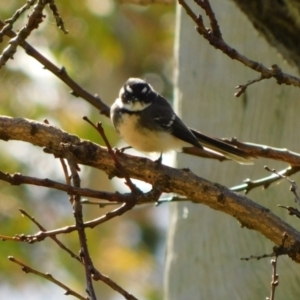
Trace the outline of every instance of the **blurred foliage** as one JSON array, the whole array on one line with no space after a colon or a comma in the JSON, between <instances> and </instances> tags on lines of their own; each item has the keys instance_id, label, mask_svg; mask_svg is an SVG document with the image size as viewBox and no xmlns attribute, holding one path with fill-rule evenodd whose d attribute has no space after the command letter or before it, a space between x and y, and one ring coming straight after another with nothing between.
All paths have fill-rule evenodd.
<instances>
[{"instance_id":1,"label":"blurred foliage","mask_svg":"<svg viewBox=\"0 0 300 300\"><path fill-rule=\"evenodd\" d=\"M98 94L107 104L111 104L117 96L120 88L128 77L141 77L147 79L160 91L167 95L171 95L172 62L174 26L174 7L166 5L137 6L126 4L121 5L111 0L97 0L77 1L65 0L55 1L69 33L66 35L58 29L49 9L45 10L46 18L43 23L27 40L30 44L58 66L64 66L71 77L89 92ZM164 228L166 220L161 221L157 217L166 218L166 207L155 208L147 206L136 209L121 217L88 231L89 248L96 267L136 296L145 299L161 299L164 246ZM81 119L83 115L88 115L94 121L102 120L109 138L114 146L118 139L108 119L101 115L82 99L72 96L68 87L28 55L19 47L14 59L9 61L0 71L0 114L37 120L47 119L52 124L86 139L102 143L97 133ZM13 187L0 181L1 196L0 201L0 222L1 234L11 236L18 233L33 234L39 230L26 218L22 218L18 210L20 206L36 218L47 230L73 224L72 211L67 195L43 188L25 186ZM82 293L85 289L84 271L75 261L49 239L41 243L30 245L13 242L0 242L0 279L3 285L9 282L15 287L32 284L36 280L42 285L42 280L26 275L5 258L12 255L44 272L49 272ZM0 169L5 172L20 172L27 175L64 181L62 169L58 161L38 148L21 142L0 142L1 157ZM103 172L82 167L81 176L83 186L105 190L116 190ZM12 16L16 10L27 2L23 0L11 0L0 3L0 17L2 21ZM116 299L116 293L101 283L94 283L102 299ZM85 206L85 220L102 215L113 207L103 209ZM77 253L79 249L77 235L73 234L58 237ZM29 10L14 25L14 30L18 31L25 25ZM6 47L9 39L5 38L0 45L0 52Z\"/></svg>"}]
</instances>

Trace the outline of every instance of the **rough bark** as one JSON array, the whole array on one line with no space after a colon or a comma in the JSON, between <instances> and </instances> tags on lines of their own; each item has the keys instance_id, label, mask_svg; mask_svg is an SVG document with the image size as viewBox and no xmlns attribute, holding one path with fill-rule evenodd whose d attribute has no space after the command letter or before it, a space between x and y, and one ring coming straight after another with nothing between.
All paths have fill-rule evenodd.
<instances>
[{"instance_id":1,"label":"rough bark","mask_svg":"<svg viewBox=\"0 0 300 300\"><path fill-rule=\"evenodd\" d=\"M299 56L300 40L299 36L300 28L300 3L296 0L279 0L281 1L267 0L262 1L258 0L247 1L249 0L233 0L236 4L245 14L247 16L254 26L266 39L290 64L295 66L300 71L300 54Z\"/></svg>"}]
</instances>

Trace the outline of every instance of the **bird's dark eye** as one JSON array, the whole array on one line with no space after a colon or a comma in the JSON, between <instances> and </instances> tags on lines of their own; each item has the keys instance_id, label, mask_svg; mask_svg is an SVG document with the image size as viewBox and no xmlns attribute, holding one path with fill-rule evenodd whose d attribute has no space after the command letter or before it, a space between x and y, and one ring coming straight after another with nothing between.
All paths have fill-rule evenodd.
<instances>
[{"instance_id":1,"label":"bird's dark eye","mask_svg":"<svg viewBox=\"0 0 300 300\"><path fill-rule=\"evenodd\" d=\"M143 80L136 78L130 78L124 85L120 92L120 97L124 103L129 103L138 101L147 102L148 102L150 93L153 89L152 88L148 83Z\"/></svg>"},{"instance_id":2,"label":"bird's dark eye","mask_svg":"<svg viewBox=\"0 0 300 300\"><path fill-rule=\"evenodd\" d=\"M132 95L125 92L122 97L123 102L126 103L131 103L133 101L132 96Z\"/></svg>"}]
</instances>

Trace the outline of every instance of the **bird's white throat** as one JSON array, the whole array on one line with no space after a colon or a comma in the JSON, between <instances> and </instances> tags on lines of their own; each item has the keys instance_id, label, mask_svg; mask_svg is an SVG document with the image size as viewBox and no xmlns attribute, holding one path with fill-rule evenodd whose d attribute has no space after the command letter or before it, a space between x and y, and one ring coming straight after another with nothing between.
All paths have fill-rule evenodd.
<instances>
[{"instance_id":1,"label":"bird's white throat","mask_svg":"<svg viewBox=\"0 0 300 300\"><path fill-rule=\"evenodd\" d=\"M131 101L127 103L125 103L120 99L122 98L117 98L115 102L116 104L119 108L134 112L141 111L145 109L146 108L152 104L150 103L146 103L139 101Z\"/></svg>"}]
</instances>

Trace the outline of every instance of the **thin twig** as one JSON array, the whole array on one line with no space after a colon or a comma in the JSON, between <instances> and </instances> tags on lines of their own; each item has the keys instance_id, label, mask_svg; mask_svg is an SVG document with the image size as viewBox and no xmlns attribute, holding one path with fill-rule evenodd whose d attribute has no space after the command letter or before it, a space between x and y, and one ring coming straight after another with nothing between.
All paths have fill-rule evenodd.
<instances>
[{"instance_id":1,"label":"thin twig","mask_svg":"<svg viewBox=\"0 0 300 300\"><path fill-rule=\"evenodd\" d=\"M236 97L240 97L246 90L249 86L257 82L259 82L265 79L266 79L266 78L260 75L258 78L251 80L250 80L246 83L245 84L241 84L235 87L237 90L237 92L233 95Z\"/></svg>"},{"instance_id":2,"label":"thin twig","mask_svg":"<svg viewBox=\"0 0 300 300\"><path fill-rule=\"evenodd\" d=\"M45 231L41 231L33 235L22 235L22 239L27 239L29 243L39 242L43 240L48 237L57 235L62 234L67 234L77 230L77 229L76 225L70 225L58 229ZM93 228L111 219L121 215L127 212L130 206L131 205L127 203L129 202L125 203L121 206L113 210L98 218L83 223L83 227L86 228Z\"/></svg>"},{"instance_id":3,"label":"thin twig","mask_svg":"<svg viewBox=\"0 0 300 300\"><path fill-rule=\"evenodd\" d=\"M79 256L77 255L63 244L62 242L58 240L56 236L52 236L50 237L57 245L68 253L69 253L72 258L74 258L81 263L83 263L82 262ZM22 215L26 216L28 218L42 231L46 231L46 229L33 217L28 214L25 210L21 209L19 209ZM24 239L20 238L20 241L26 241L28 240Z\"/></svg>"},{"instance_id":4,"label":"thin twig","mask_svg":"<svg viewBox=\"0 0 300 300\"><path fill-rule=\"evenodd\" d=\"M48 179L41 179L20 174L21 173L10 174L0 171L0 180L2 180L16 186L23 184L27 184L31 185L40 186L51 188L58 190L67 192L69 194L78 195L82 196L102 199L114 202L118 202L122 203L127 201L128 194L113 193L94 190L87 188L79 188L75 187Z\"/></svg>"},{"instance_id":5,"label":"thin twig","mask_svg":"<svg viewBox=\"0 0 300 300\"><path fill-rule=\"evenodd\" d=\"M93 279L97 281L98 280L100 280L105 283L113 289L119 293L124 296L125 299L130 300L139 300L131 294L129 293L113 281L110 278L96 270L94 270L95 272Z\"/></svg>"},{"instance_id":6,"label":"thin twig","mask_svg":"<svg viewBox=\"0 0 300 300\"><path fill-rule=\"evenodd\" d=\"M9 256L8 259L13 262L17 264L22 267L22 270L26 273L31 273L39 276L57 285L66 291L65 294L66 295L71 295L79 299L83 300L87 300L89 298L85 297L84 297L77 293L73 290L58 280L54 278L51 274L47 273L43 273L35 269L16 259L12 256Z\"/></svg>"},{"instance_id":7,"label":"thin twig","mask_svg":"<svg viewBox=\"0 0 300 300\"><path fill-rule=\"evenodd\" d=\"M85 231L83 217L82 209L82 205L80 201L80 195L73 195L71 203L73 204L73 210L75 221L75 225L78 233L81 251L80 249L80 256L83 262L85 269L85 275L87 288L86 290L91 300L97 300L93 284L93 279L92 281L94 267L92 260L89 253L86 234ZM67 159L72 178L73 185L78 188L80 188L80 178L78 172L78 167L72 153L69 152L67 147L65 153Z\"/></svg>"},{"instance_id":8,"label":"thin twig","mask_svg":"<svg viewBox=\"0 0 300 300\"><path fill-rule=\"evenodd\" d=\"M120 170L120 171L124 177L127 185L130 189L133 194L137 194L138 195L142 193L132 182L128 174L125 169L121 164L118 159L109 142L106 136L101 123L99 122L95 125L87 118L89 117L84 116L83 119L87 122L94 128L96 129L103 139L107 147L108 151L108 152L114 161L115 163L116 168Z\"/></svg>"},{"instance_id":9,"label":"thin twig","mask_svg":"<svg viewBox=\"0 0 300 300\"><path fill-rule=\"evenodd\" d=\"M277 148L267 145L244 142L239 142L236 138L226 139L226 138L221 140L225 142L235 146L240 149L244 151L248 154L255 157L262 157L279 161L282 161L287 163L296 168L298 166L300 171L300 154L296 152L291 151L286 148Z\"/></svg>"},{"instance_id":10,"label":"thin twig","mask_svg":"<svg viewBox=\"0 0 300 300\"><path fill-rule=\"evenodd\" d=\"M285 247L285 244L287 240L288 236L285 231L282 235L282 237L281 244L278 246L275 245L273 248L273 252L268 254L259 255L255 256L252 255L248 257L241 258L241 260L249 261L250 260L254 259L259 260L263 258L273 257L277 256L286 255L289 251L289 249Z\"/></svg>"},{"instance_id":11,"label":"thin twig","mask_svg":"<svg viewBox=\"0 0 300 300\"><path fill-rule=\"evenodd\" d=\"M277 285L278 287L279 281L279 276L276 271L277 267L277 262L278 256L275 256L271 261L272 269L272 273L271 288L270 297L266 299L270 300L274 300L275 298L275 292Z\"/></svg>"},{"instance_id":12,"label":"thin twig","mask_svg":"<svg viewBox=\"0 0 300 300\"><path fill-rule=\"evenodd\" d=\"M245 258L241 258L241 260L243 260L248 261L252 259L256 259L258 260L263 258L272 257L271 261L272 269L272 275L271 286L270 297L267 297L266 300L274 300L275 298L275 290L279 283L279 276L277 273L277 264L278 256L285 255L287 254L289 250L285 247L285 243L288 237L286 233L284 233L282 237L281 245L279 246L274 246L273 248L273 252L270 254L265 254L258 256L252 256Z\"/></svg>"},{"instance_id":13,"label":"thin twig","mask_svg":"<svg viewBox=\"0 0 300 300\"><path fill-rule=\"evenodd\" d=\"M99 109L100 113L108 117L109 117L110 111L109 106L104 103L97 94L93 95L84 89L70 77L64 67L59 68L44 56L28 43L25 41L21 41L20 46L25 49L26 53L31 56L43 65L43 67L52 73L68 86L70 87L72 91L71 94L76 97L81 97L96 108ZM13 30L8 30L4 33L10 37L16 37L17 34ZM0 29L6 25L0 20Z\"/></svg>"},{"instance_id":14,"label":"thin twig","mask_svg":"<svg viewBox=\"0 0 300 300\"><path fill-rule=\"evenodd\" d=\"M277 173L277 174L273 173L272 175L262 178L255 180L248 179L244 180L244 183L230 188L232 191L239 192L244 191L246 195L248 193L253 189L259 187L264 187L262 188L266 189L272 184L282 179L281 175L282 176L290 176L300 171L300 167L296 166L298 167L289 167L282 170Z\"/></svg>"},{"instance_id":15,"label":"thin twig","mask_svg":"<svg viewBox=\"0 0 300 300\"><path fill-rule=\"evenodd\" d=\"M55 0L49 0L49 4L50 10L51 10L56 21L56 24L59 29L63 31L63 33L68 34L68 30L66 30L63 19L62 18L59 13L56 5L54 1Z\"/></svg>"},{"instance_id":16,"label":"thin twig","mask_svg":"<svg viewBox=\"0 0 300 300\"><path fill-rule=\"evenodd\" d=\"M299 206L300 202L300 198L297 192L299 192L299 189L295 181L288 178L287 175L283 174L282 174L278 172L274 169L271 170L271 169L266 166L265 165L265 169L268 171L273 173L277 175L281 178L287 180L290 184L290 191L294 194L295 200L295 201Z\"/></svg>"},{"instance_id":17,"label":"thin twig","mask_svg":"<svg viewBox=\"0 0 300 300\"><path fill-rule=\"evenodd\" d=\"M37 0L28 0L21 8L16 11L12 17L6 20L5 21L6 25L4 26L0 32L0 44L3 40L3 37L6 33L12 29L13 25L23 13L31 7Z\"/></svg>"},{"instance_id":18,"label":"thin twig","mask_svg":"<svg viewBox=\"0 0 300 300\"><path fill-rule=\"evenodd\" d=\"M286 209L287 211L288 209L289 215L293 216L294 215L298 218L300 219L300 211L297 209L289 206L277 205L277 207Z\"/></svg>"},{"instance_id":19,"label":"thin twig","mask_svg":"<svg viewBox=\"0 0 300 300\"><path fill-rule=\"evenodd\" d=\"M44 14L43 16L43 10L47 4L47 1L45 1L39 0L37 4L35 5L34 6L33 12L29 15L27 24L18 32L15 37L10 40L9 45L9 46L4 49L2 54L0 57L0 69L9 59L13 59L13 57L16 51L18 46L22 43L23 43L33 30L38 28L40 24L43 20L45 16Z\"/></svg>"},{"instance_id":20,"label":"thin twig","mask_svg":"<svg viewBox=\"0 0 300 300\"><path fill-rule=\"evenodd\" d=\"M41 179L20 174L21 173L10 174L0 171L0 180L2 180L16 186L23 184L27 184L51 188L62 191L66 192L70 195L78 195L86 197L97 198L109 201L113 203L119 203L117 204L128 202L133 194L129 193L122 194L117 192L113 193L103 191L99 191L87 188L78 188L65 184L48 179ZM137 196L137 204L155 203L157 201L158 193L156 195L153 190L146 193L143 193ZM84 203L87 201L83 200L80 202Z\"/></svg>"},{"instance_id":21,"label":"thin twig","mask_svg":"<svg viewBox=\"0 0 300 300\"><path fill-rule=\"evenodd\" d=\"M178 3L184 8L186 12L189 16L196 24L196 28L197 32L205 38L212 46L221 51L232 59L239 61L247 67L255 71L260 73L260 78L250 81L250 83L237 86L241 89L234 95L239 96L246 90L249 85L262 80L271 78L275 78L278 84L293 85L300 88L300 79L297 77L283 72L280 67L275 64L268 68L261 63L252 60L241 54L235 49L227 44L223 39L217 20L208 0L194 0L204 11L207 15L210 21L211 28L207 28L205 25L201 13L197 16L186 2L185 0L178 0Z\"/></svg>"}]
</instances>

